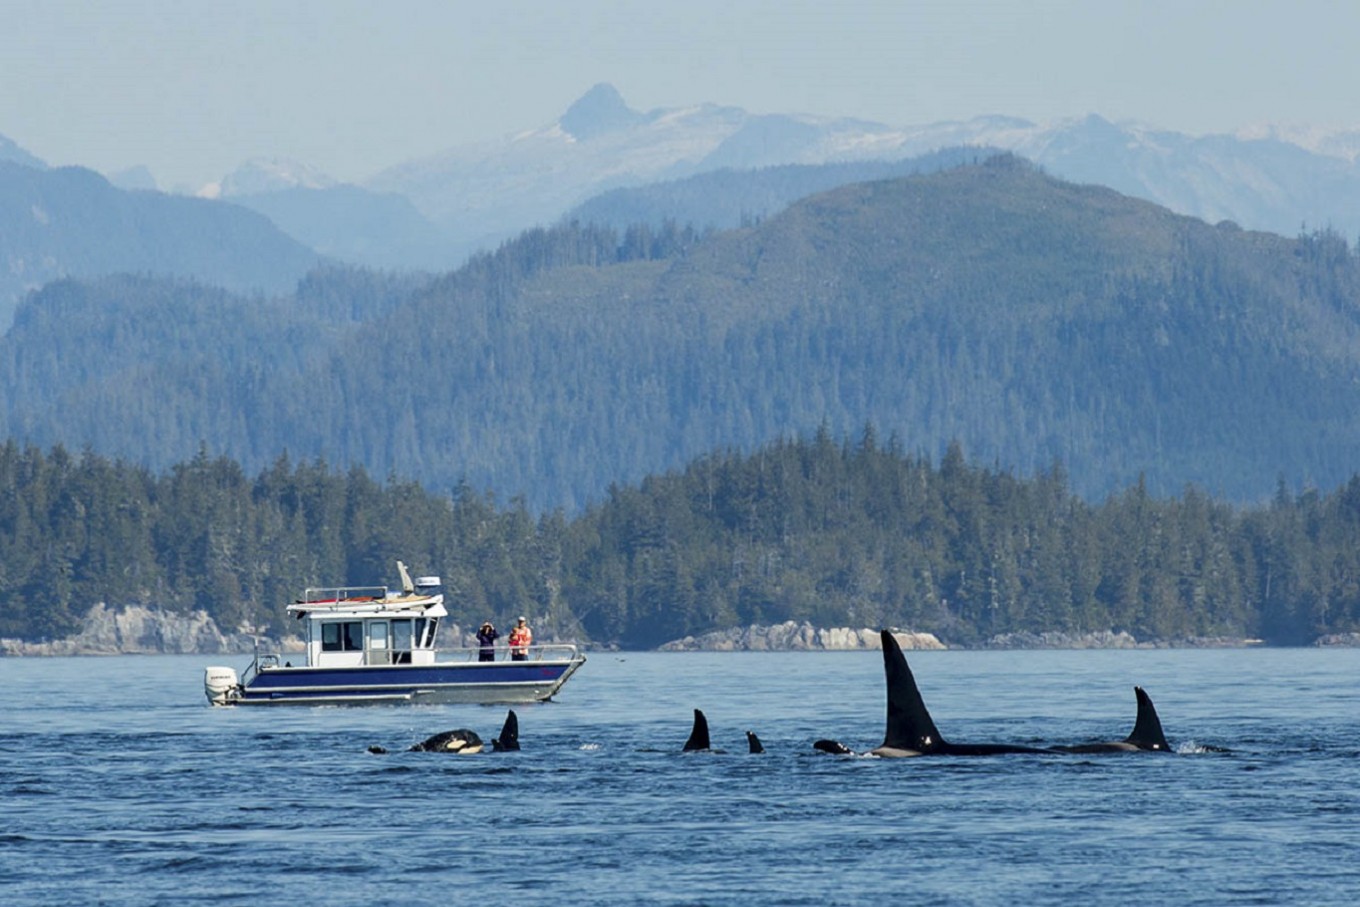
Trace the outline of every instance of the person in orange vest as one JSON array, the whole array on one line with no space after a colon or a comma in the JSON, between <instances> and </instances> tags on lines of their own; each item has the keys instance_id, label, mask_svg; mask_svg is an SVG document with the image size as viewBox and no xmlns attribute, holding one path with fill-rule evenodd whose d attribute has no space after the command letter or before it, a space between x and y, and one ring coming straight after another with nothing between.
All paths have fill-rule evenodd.
<instances>
[{"instance_id":1,"label":"person in orange vest","mask_svg":"<svg viewBox=\"0 0 1360 907\"><path fill-rule=\"evenodd\" d=\"M526 622L526 618L520 615L516 625L512 630L508 641L511 651L512 660L526 660L528 647L532 644L532 633Z\"/></svg>"}]
</instances>

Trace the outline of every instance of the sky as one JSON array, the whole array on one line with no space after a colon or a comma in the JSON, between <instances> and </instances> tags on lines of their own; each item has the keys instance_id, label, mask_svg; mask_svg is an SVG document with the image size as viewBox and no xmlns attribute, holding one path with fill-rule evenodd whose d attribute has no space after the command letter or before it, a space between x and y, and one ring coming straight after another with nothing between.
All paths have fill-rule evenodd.
<instances>
[{"instance_id":1,"label":"sky","mask_svg":"<svg viewBox=\"0 0 1360 907\"><path fill-rule=\"evenodd\" d=\"M107 173L147 165L163 188L188 189L219 179L250 158L285 158L307 163L340 180L360 182L389 166L549 124L595 83L611 82L635 110L714 102L752 111L858 117L895 126L1004 114L1037 121L1094 114L1199 135L1264 124L1360 125L1360 4L1346 0L1174 0L1062 0L929 2L836 0L576 0L445 2L406 0L173 0L0 0L0 133L53 166L79 164Z\"/></svg>"}]
</instances>

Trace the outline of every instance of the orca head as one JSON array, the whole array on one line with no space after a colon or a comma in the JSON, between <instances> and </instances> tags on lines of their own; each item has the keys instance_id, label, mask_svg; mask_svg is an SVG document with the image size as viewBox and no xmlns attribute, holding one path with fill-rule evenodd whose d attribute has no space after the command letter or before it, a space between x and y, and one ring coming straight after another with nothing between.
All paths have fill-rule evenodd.
<instances>
[{"instance_id":1,"label":"orca head","mask_svg":"<svg viewBox=\"0 0 1360 907\"><path fill-rule=\"evenodd\" d=\"M765 751L763 746L757 735L753 732L747 729L746 733L750 754L763 754Z\"/></svg>"},{"instance_id":2,"label":"orca head","mask_svg":"<svg viewBox=\"0 0 1360 907\"><path fill-rule=\"evenodd\" d=\"M458 754L462 755L480 753L484 744L480 737L475 732L468 729L457 729L437 734L411 747L409 751L436 752Z\"/></svg>"},{"instance_id":3,"label":"orca head","mask_svg":"<svg viewBox=\"0 0 1360 907\"><path fill-rule=\"evenodd\" d=\"M887 695L887 724L884 742L879 749L923 754L945 751L950 745L942 739L924 703L914 678L899 644L891 632L885 629L881 633Z\"/></svg>"},{"instance_id":4,"label":"orca head","mask_svg":"<svg viewBox=\"0 0 1360 907\"><path fill-rule=\"evenodd\" d=\"M683 752L704 751L711 749L708 725L704 713L696 708L694 712L694 721L692 731L683 748Z\"/></svg>"},{"instance_id":5,"label":"orca head","mask_svg":"<svg viewBox=\"0 0 1360 907\"><path fill-rule=\"evenodd\" d=\"M824 739L819 739L813 742L813 748L818 751L838 755L855 755L854 751L839 741Z\"/></svg>"}]
</instances>

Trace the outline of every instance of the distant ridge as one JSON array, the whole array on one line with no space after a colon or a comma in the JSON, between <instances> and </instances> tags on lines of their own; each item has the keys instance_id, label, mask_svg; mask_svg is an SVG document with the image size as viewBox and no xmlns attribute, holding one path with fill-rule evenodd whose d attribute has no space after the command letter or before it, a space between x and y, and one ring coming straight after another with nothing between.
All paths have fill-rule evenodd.
<instances>
[{"instance_id":1,"label":"distant ridge","mask_svg":"<svg viewBox=\"0 0 1360 907\"><path fill-rule=\"evenodd\" d=\"M123 272L189 278L241 292L287 293L306 272L321 262L318 254L283 233L263 216L232 205L153 192L120 190L94 171L76 167L44 169L0 161L0 256L9 266L0 270L0 330L8 325L21 295L57 279L88 278Z\"/></svg>"},{"instance_id":2,"label":"distant ridge","mask_svg":"<svg viewBox=\"0 0 1360 907\"><path fill-rule=\"evenodd\" d=\"M898 161L870 161L834 164L773 166L751 171L722 169L677 180L652 183L642 187L616 189L601 194L569 211L562 220L605 224L621 231L639 223L659 228L669 221L704 228L730 229L775 214L802 198L849 184L935 172L968 163L976 163L997 153L996 149L960 147Z\"/></svg>"},{"instance_id":3,"label":"distant ridge","mask_svg":"<svg viewBox=\"0 0 1360 907\"><path fill-rule=\"evenodd\" d=\"M4 135L0 135L0 162L9 162L36 169L46 169L47 164L21 147Z\"/></svg>"}]
</instances>

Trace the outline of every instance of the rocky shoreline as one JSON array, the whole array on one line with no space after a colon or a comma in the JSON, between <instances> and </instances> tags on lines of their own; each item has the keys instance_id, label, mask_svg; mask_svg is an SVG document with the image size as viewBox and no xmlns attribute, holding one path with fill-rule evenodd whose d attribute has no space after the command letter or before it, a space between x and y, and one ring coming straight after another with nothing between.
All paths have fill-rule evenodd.
<instances>
[{"instance_id":1,"label":"rocky shoreline","mask_svg":"<svg viewBox=\"0 0 1360 907\"><path fill-rule=\"evenodd\" d=\"M186 614L138 605L115 608L100 602L90 609L78 634L59 640L30 641L0 637L0 657L85 656L147 654L202 654L249 655L254 652L257 638L261 652L294 653L304 650L304 641L295 635L281 638L252 634L244 631L224 632L205 611L197 611ZM446 624L443 633L457 645L470 648L476 645L475 630L464 631L458 624ZM558 641L548 633L541 641L547 643Z\"/></svg>"},{"instance_id":2,"label":"rocky shoreline","mask_svg":"<svg viewBox=\"0 0 1360 907\"><path fill-rule=\"evenodd\" d=\"M35 642L12 639L0 639L0 656L53 656L151 654L237 654L253 652L254 638L245 633L224 633L204 611L181 614L143 606L111 608L100 602L90 609L79 634L59 640Z\"/></svg>"},{"instance_id":3,"label":"rocky shoreline","mask_svg":"<svg viewBox=\"0 0 1360 907\"><path fill-rule=\"evenodd\" d=\"M149 654L249 654L254 650L256 637L244 632L223 632L206 612L176 613L143 606L112 608L101 603L92 607L79 634L65 639L37 642L0 638L0 657ZM663 644L659 651L677 652L692 651L843 651L881 648L878 629L818 628L806 622L789 621L773 625L755 625L689 636ZM1262 640L1227 637L1201 637L1173 640L1139 640L1126 632L1099 631L1077 634L1055 632L1002 634L967 649L1148 649L1171 648L1238 648L1264 645ZM903 650L936 650L965 647L945 644L933 634L893 630ZM1316 647L1360 647L1360 632L1324 635L1313 642ZM273 652L300 652L303 643L295 637L280 639L260 638L261 648ZM448 637L468 646L475 644L471 633L465 633L455 624L447 628Z\"/></svg>"},{"instance_id":4,"label":"rocky shoreline","mask_svg":"<svg viewBox=\"0 0 1360 907\"><path fill-rule=\"evenodd\" d=\"M659 651L801 651L881 649L881 640L878 629L816 628L807 622L788 622L769 626L752 625L748 627L717 631L672 641L661 646ZM903 650L926 650L947 648L933 634L893 631Z\"/></svg>"},{"instance_id":5,"label":"rocky shoreline","mask_svg":"<svg viewBox=\"0 0 1360 907\"><path fill-rule=\"evenodd\" d=\"M1127 632L1098 631L1079 634L1056 632L1000 634L973 648L1013 650L1020 649L1147 649L1181 648L1242 648L1265 645L1261 639L1229 637L1194 637L1172 640L1139 640Z\"/></svg>"},{"instance_id":6,"label":"rocky shoreline","mask_svg":"<svg viewBox=\"0 0 1360 907\"><path fill-rule=\"evenodd\" d=\"M809 623L789 622L769 626L754 626L717 631L673 641L660 647L662 651L779 651L880 649L879 631L874 629L815 628ZM972 649L1007 650L1072 649L1240 648L1263 645L1262 640L1225 637L1197 637L1178 640L1140 641L1127 632L1099 631L1077 634L1058 632L1001 634L976 645L966 646L944 643L933 634L893 630L904 650ZM1360 634L1346 634L1319 640L1315 645L1360 645Z\"/></svg>"}]
</instances>

